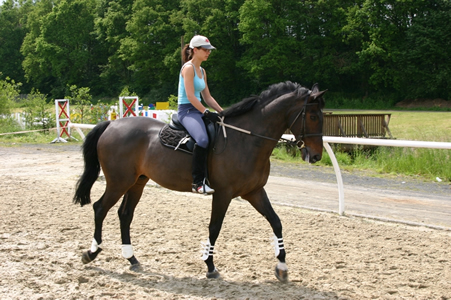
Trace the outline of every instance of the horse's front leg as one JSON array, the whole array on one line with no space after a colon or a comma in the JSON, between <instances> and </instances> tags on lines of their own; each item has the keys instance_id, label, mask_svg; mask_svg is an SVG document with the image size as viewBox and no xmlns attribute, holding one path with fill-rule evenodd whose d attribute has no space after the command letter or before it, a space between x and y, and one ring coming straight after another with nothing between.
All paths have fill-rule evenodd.
<instances>
[{"instance_id":1,"label":"horse's front leg","mask_svg":"<svg viewBox=\"0 0 451 300\"><path fill-rule=\"evenodd\" d=\"M218 192L213 194L213 198L212 209L209 227L209 238L207 242L203 244L202 258L207 265L208 270L206 276L208 278L219 278L220 275L214 264L213 260L213 256L214 246L220 232L226 212L231 201L231 197L226 197Z\"/></svg>"},{"instance_id":2,"label":"horse's front leg","mask_svg":"<svg viewBox=\"0 0 451 300\"><path fill-rule=\"evenodd\" d=\"M275 256L279 261L275 269L275 275L279 281L284 282L288 282L288 269L285 260L286 256L286 252L285 252L282 234L282 225L280 220L278 216L272 207L269 200L265 190L263 188L249 194L242 196L242 198L248 200L251 205L268 220L273 230L274 234L274 240Z\"/></svg>"}]
</instances>

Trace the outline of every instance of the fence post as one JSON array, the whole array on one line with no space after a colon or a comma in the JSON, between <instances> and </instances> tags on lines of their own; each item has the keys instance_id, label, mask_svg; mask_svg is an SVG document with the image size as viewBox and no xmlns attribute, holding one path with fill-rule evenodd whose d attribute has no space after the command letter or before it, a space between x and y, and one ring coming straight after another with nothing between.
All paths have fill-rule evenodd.
<instances>
[{"instance_id":1,"label":"fence post","mask_svg":"<svg viewBox=\"0 0 451 300\"><path fill-rule=\"evenodd\" d=\"M331 159L333 165L337 180L339 199L339 206L338 211L339 215L343 215L345 210L344 195L344 189L342 177L339 165L333 151L328 142L323 142L324 147L329 155Z\"/></svg>"}]
</instances>

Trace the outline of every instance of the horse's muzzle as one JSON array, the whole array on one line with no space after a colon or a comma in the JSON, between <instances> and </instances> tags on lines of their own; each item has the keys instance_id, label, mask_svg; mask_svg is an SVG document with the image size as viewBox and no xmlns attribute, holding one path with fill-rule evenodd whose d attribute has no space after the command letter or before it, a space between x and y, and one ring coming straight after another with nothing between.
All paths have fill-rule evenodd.
<instances>
[{"instance_id":1,"label":"horse's muzzle","mask_svg":"<svg viewBox=\"0 0 451 300\"><path fill-rule=\"evenodd\" d=\"M301 155L303 160L309 163L315 163L321 160L323 154L319 153L314 154L310 153L312 152L309 147L305 147L301 149Z\"/></svg>"}]
</instances>

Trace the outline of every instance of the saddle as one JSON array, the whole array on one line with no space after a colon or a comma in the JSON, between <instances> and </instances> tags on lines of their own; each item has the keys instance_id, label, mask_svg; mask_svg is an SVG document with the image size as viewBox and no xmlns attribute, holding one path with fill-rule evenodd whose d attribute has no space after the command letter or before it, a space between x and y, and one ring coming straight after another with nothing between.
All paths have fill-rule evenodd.
<instances>
[{"instance_id":1,"label":"saddle","mask_svg":"<svg viewBox=\"0 0 451 300\"><path fill-rule=\"evenodd\" d=\"M173 114L170 123L165 125L160 131L159 134L160 142L165 146L171 148L175 150L180 151L187 153L192 154L194 146L196 142L189 134L185 128L179 120L177 114ZM208 134L209 140L208 150L210 151L215 143L217 129L218 125L211 122L203 118Z\"/></svg>"}]
</instances>

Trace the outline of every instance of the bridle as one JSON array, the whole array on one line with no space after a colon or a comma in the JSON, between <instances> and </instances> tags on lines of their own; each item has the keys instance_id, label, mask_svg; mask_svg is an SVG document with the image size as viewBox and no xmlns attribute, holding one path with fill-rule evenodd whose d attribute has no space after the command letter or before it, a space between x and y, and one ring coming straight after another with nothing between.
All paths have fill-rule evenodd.
<instances>
[{"instance_id":1,"label":"bridle","mask_svg":"<svg viewBox=\"0 0 451 300\"><path fill-rule=\"evenodd\" d=\"M309 105L319 105L319 103L307 103L309 98L311 94L311 90L305 95L304 100L304 104L301 110L296 116L289 128L289 129L292 133L291 129L295 123L296 123L300 116L302 116L302 131L299 135L295 137L294 141L285 139L286 138L280 138L290 144L297 146L299 150L305 148L305 144L304 139L305 137L316 136L323 136L322 130L321 128L321 133L306 134L306 107ZM298 145L302 142L301 146Z\"/></svg>"},{"instance_id":2,"label":"bridle","mask_svg":"<svg viewBox=\"0 0 451 300\"><path fill-rule=\"evenodd\" d=\"M320 105L316 103L307 103L309 98L311 94L311 90L304 96L304 103L301 110L296 116L289 128L290 130L298 120L302 116L302 132L297 137L296 135L294 140L281 137L280 139L276 139L269 137L257 134L247 130L228 124L224 123L225 117L220 117L221 121L217 123L222 127L224 137L227 144L227 140L226 127L230 128L243 133L261 138L278 142L278 141L282 140L288 144L295 146L301 151L305 146L304 138L312 136L323 136L322 132L314 134L306 134L305 129L306 131L306 107L309 105ZM299 146L300 142L302 144Z\"/></svg>"}]
</instances>

